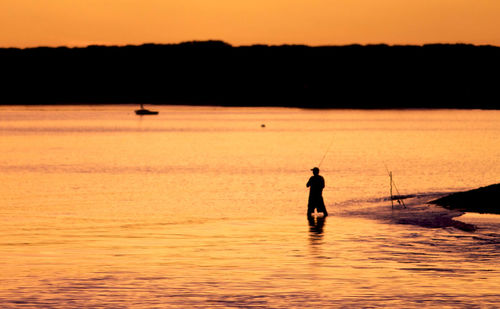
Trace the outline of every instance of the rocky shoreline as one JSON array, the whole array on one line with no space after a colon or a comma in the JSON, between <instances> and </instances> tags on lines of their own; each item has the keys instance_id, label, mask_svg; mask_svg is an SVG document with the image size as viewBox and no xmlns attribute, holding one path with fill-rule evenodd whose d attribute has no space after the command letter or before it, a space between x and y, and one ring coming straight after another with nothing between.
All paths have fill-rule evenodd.
<instances>
[{"instance_id":1,"label":"rocky shoreline","mask_svg":"<svg viewBox=\"0 0 500 309\"><path fill-rule=\"evenodd\" d=\"M441 206L448 209L466 212L486 213L493 214L500 214L500 183L467 191L454 193L449 195L429 202L429 203Z\"/></svg>"},{"instance_id":2,"label":"rocky shoreline","mask_svg":"<svg viewBox=\"0 0 500 309\"><path fill-rule=\"evenodd\" d=\"M462 222L458 218L466 212L484 213L493 214L500 214L500 183L463 192L453 193L430 201L429 197L413 195L403 197L405 201L406 207L399 205L392 207L385 205L377 208L361 209L348 212L347 215L364 217L391 223L414 225L429 228L455 228L463 231L470 232L476 231L478 227L473 224Z\"/></svg>"}]
</instances>

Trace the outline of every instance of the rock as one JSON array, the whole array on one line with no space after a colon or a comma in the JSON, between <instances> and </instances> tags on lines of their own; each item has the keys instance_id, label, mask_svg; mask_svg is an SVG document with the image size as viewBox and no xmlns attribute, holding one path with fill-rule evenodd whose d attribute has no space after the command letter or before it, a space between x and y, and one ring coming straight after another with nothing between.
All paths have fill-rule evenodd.
<instances>
[{"instance_id":1,"label":"rock","mask_svg":"<svg viewBox=\"0 0 500 309\"><path fill-rule=\"evenodd\" d=\"M466 212L488 213L495 214L500 214L500 183L468 191L455 193L449 195L430 202L431 203L450 209L458 210Z\"/></svg>"}]
</instances>

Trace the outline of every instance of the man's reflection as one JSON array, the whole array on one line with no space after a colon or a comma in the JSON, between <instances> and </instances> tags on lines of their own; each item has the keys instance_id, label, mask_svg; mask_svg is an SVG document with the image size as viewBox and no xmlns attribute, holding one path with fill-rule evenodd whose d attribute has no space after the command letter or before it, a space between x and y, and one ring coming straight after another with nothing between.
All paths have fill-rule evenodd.
<instances>
[{"instance_id":1,"label":"man's reflection","mask_svg":"<svg viewBox=\"0 0 500 309\"><path fill-rule=\"evenodd\" d=\"M311 244L313 245L321 243L323 236L325 222L325 218L323 217L318 217L310 216L312 217L308 217L309 227L309 232Z\"/></svg>"},{"instance_id":2,"label":"man's reflection","mask_svg":"<svg viewBox=\"0 0 500 309\"><path fill-rule=\"evenodd\" d=\"M310 253L315 265L319 261L316 259L321 259L323 255L323 251L322 250L325 220L325 217L318 217L312 216L308 218L309 226L309 243Z\"/></svg>"}]
</instances>

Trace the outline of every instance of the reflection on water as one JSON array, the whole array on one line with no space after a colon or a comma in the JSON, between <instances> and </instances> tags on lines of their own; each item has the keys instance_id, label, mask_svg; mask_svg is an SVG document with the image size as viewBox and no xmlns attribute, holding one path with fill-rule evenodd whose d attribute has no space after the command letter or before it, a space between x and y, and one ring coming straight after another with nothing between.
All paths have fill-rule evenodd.
<instances>
[{"instance_id":1,"label":"reflection on water","mask_svg":"<svg viewBox=\"0 0 500 309\"><path fill-rule=\"evenodd\" d=\"M308 216L309 230L310 252L311 256L317 258L322 258L323 251L321 247L323 244L323 239L324 227L326 219L323 217L312 216Z\"/></svg>"},{"instance_id":2,"label":"reflection on water","mask_svg":"<svg viewBox=\"0 0 500 309\"><path fill-rule=\"evenodd\" d=\"M423 195L481 186L496 182L500 171L500 114L496 111L315 111L284 109L158 107L160 114L153 119L136 117L131 106L71 107L0 107L0 169L3 181L0 190L0 308L70 308L257 307L261 308L320 307L429 307L470 308L499 306L500 219L493 217L467 216L463 219L480 227L475 233L449 228L432 229L372 220L393 214L386 198L389 192L385 163L395 173L401 193ZM305 223L308 195L303 180L325 155L321 170L326 182L324 193L329 218L313 217ZM333 139L331 152L324 153Z\"/></svg>"},{"instance_id":3,"label":"reflection on water","mask_svg":"<svg viewBox=\"0 0 500 309\"><path fill-rule=\"evenodd\" d=\"M323 238L324 227L326 219L323 217L314 217L308 216L309 228L310 234L309 232L311 244L313 245L317 245L321 244L322 236Z\"/></svg>"}]
</instances>

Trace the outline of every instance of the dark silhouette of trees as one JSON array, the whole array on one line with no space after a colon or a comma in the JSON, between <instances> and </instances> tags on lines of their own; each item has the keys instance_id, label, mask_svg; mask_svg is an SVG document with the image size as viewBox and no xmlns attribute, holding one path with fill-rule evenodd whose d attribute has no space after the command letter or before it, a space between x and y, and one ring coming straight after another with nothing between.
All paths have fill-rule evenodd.
<instances>
[{"instance_id":1,"label":"dark silhouette of trees","mask_svg":"<svg viewBox=\"0 0 500 309\"><path fill-rule=\"evenodd\" d=\"M357 45L312 47L297 45L271 46L260 45L235 47L220 41L207 41L164 45L148 44L137 46L89 46L85 48L49 48L45 47L22 49L8 48L0 49L0 61L2 76L0 91L0 104L139 103L243 106L285 106L315 108L500 108L500 47L461 44L451 45L440 44L419 46Z\"/></svg>"}]
</instances>

